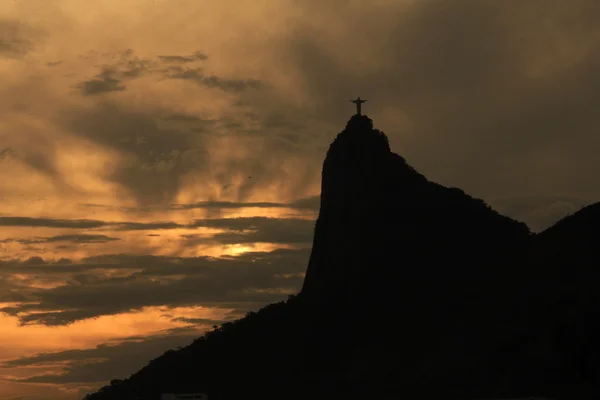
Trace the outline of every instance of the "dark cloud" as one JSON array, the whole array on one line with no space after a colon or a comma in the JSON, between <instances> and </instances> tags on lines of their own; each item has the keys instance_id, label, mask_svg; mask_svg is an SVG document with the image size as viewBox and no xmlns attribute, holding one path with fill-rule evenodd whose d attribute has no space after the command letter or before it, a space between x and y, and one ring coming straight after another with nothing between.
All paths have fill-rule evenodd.
<instances>
[{"instance_id":1,"label":"dark cloud","mask_svg":"<svg viewBox=\"0 0 600 400\"><path fill-rule=\"evenodd\" d=\"M125 231L146 230L165 230L181 228L185 228L187 225L183 225L173 222L155 222L145 223L127 222L122 223L113 223L115 230Z\"/></svg>"},{"instance_id":2,"label":"dark cloud","mask_svg":"<svg viewBox=\"0 0 600 400\"><path fill-rule=\"evenodd\" d=\"M21 56L33 50L35 42L39 40L42 35L42 31L26 24L20 21L12 20L0 17L0 56L14 57Z\"/></svg>"},{"instance_id":3,"label":"dark cloud","mask_svg":"<svg viewBox=\"0 0 600 400\"><path fill-rule=\"evenodd\" d=\"M148 72L151 72L155 63L150 60L141 59L133 55L133 50L129 49L118 54L118 60L112 64L102 65L100 73L93 78L82 82L76 85L84 95L96 95L109 92L118 92L126 89L125 81L137 78Z\"/></svg>"},{"instance_id":4,"label":"dark cloud","mask_svg":"<svg viewBox=\"0 0 600 400\"><path fill-rule=\"evenodd\" d=\"M10 217L0 217L0 225L11 226L55 227L72 228L102 228L114 231L134 231L157 230L209 228L222 229L224 232L209 235L189 234L180 235L185 241L182 246L187 247L202 244L251 244L260 242L267 243L294 244L310 244L314 231L314 218L309 219L301 218L272 218L260 217L198 219L186 224L180 224L173 222L149 222L145 223L127 222L109 222L85 220L76 221ZM58 242L87 243L106 243L120 239L118 238L100 234L74 234L48 237L14 238L3 239L0 243L16 242L29 245ZM242 203L236 205L243 207L286 207L290 205L275 203ZM234 203L220 203L216 202L213 207L223 208L234 207ZM309 203L300 206L305 208L312 207L312 199Z\"/></svg>"},{"instance_id":5,"label":"dark cloud","mask_svg":"<svg viewBox=\"0 0 600 400\"><path fill-rule=\"evenodd\" d=\"M62 235L50 237L45 239L46 242L60 242L65 241L79 243L103 243L120 240L119 238L111 237L104 235L78 234L80 235Z\"/></svg>"},{"instance_id":6,"label":"dark cloud","mask_svg":"<svg viewBox=\"0 0 600 400\"><path fill-rule=\"evenodd\" d=\"M188 306L197 305L217 307L228 307L234 304L236 308L248 310L258 305L280 300L300 289L310 248L294 250L281 249L270 252L245 253L239 256L222 258L201 257L191 258L148 256L117 255L90 257L77 264L61 265L47 262L43 265L30 265L3 262L0 267L3 272L18 271L22 274L43 272L48 275L54 273L73 274L66 285L50 289L28 288L28 303L1 308L0 312L18 317L21 324L42 324L50 326L66 325L79 320L141 309L146 306ZM106 277L101 270L113 268L138 270L125 277ZM7 295L6 301L16 301Z\"/></svg>"},{"instance_id":7,"label":"dark cloud","mask_svg":"<svg viewBox=\"0 0 600 400\"><path fill-rule=\"evenodd\" d=\"M28 274L34 274L38 275L45 274L49 276L57 276L63 274L71 274L84 273L87 271L96 269L80 263L75 263L71 260L66 258L62 258L55 262L50 261L49 259L47 263L43 258L36 256L23 260L18 259L2 260L0 262L0 269L4 275L5 274L19 273L19 271L25 271L22 269L26 266ZM111 268L109 264L97 267L101 269Z\"/></svg>"},{"instance_id":8,"label":"dark cloud","mask_svg":"<svg viewBox=\"0 0 600 400\"><path fill-rule=\"evenodd\" d=\"M64 228L83 229L98 228L106 225L106 222L95 220L86 220L82 219L74 220L42 218L27 217L0 217L0 226L44 227L53 228Z\"/></svg>"},{"instance_id":9,"label":"dark cloud","mask_svg":"<svg viewBox=\"0 0 600 400\"><path fill-rule=\"evenodd\" d=\"M108 228L116 230L157 230L181 228L186 226L173 222L151 222L147 223L129 222L112 222L96 220L76 220L58 219L25 217L0 217L0 226L40 227L51 228L88 229L101 228ZM47 241L83 241L87 238L89 240L115 240L102 235L64 235L51 238L36 238L31 240L36 243ZM12 241L16 239L4 239L10 241Z\"/></svg>"},{"instance_id":10,"label":"dark cloud","mask_svg":"<svg viewBox=\"0 0 600 400\"><path fill-rule=\"evenodd\" d=\"M202 318L194 318L179 317L171 319L174 322L182 322L187 323L193 325L211 325L209 326L219 325L223 323L225 321L221 320L218 320Z\"/></svg>"},{"instance_id":11,"label":"dark cloud","mask_svg":"<svg viewBox=\"0 0 600 400\"><path fill-rule=\"evenodd\" d=\"M162 120L178 126L183 129L187 129L192 132L205 135L207 134L218 135L220 126L218 123L219 119L207 119L199 116L182 113L172 113L161 118Z\"/></svg>"},{"instance_id":12,"label":"dark cloud","mask_svg":"<svg viewBox=\"0 0 600 400\"><path fill-rule=\"evenodd\" d=\"M304 198L298 199L291 203L291 207L302 210L303 209L315 211L318 211L320 207L320 195L315 195L317 196L312 196Z\"/></svg>"},{"instance_id":13,"label":"dark cloud","mask_svg":"<svg viewBox=\"0 0 600 400\"><path fill-rule=\"evenodd\" d=\"M0 161L8 159L14 154L13 150L10 148L5 148L0 150Z\"/></svg>"},{"instance_id":14,"label":"dark cloud","mask_svg":"<svg viewBox=\"0 0 600 400\"><path fill-rule=\"evenodd\" d=\"M80 84L81 91L86 95L93 95L102 93L123 91L126 87L122 83L116 76L115 70L110 68L106 68L93 79L85 81Z\"/></svg>"},{"instance_id":15,"label":"dark cloud","mask_svg":"<svg viewBox=\"0 0 600 400\"><path fill-rule=\"evenodd\" d=\"M132 48L118 54L118 59L113 63L104 65L101 72L95 78L83 82L77 85L84 95L93 95L108 92L125 90L126 86L122 82L150 73L158 73L165 78L190 80L209 88L217 88L226 92L240 93L250 89L258 89L263 87L263 82L253 79L229 79L203 73L203 68L184 68L176 65L172 65L161 69L156 61L142 59L135 57ZM169 63L183 63L208 59L206 55L197 51L193 56L159 56L158 60Z\"/></svg>"},{"instance_id":16,"label":"dark cloud","mask_svg":"<svg viewBox=\"0 0 600 400\"><path fill-rule=\"evenodd\" d=\"M236 79L228 79L220 78L211 74L210 76L204 76L201 83L208 87L213 88L218 88L224 91L229 92L241 92L250 89L259 89L264 85L261 81L253 79L242 80Z\"/></svg>"},{"instance_id":17,"label":"dark cloud","mask_svg":"<svg viewBox=\"0 0 600 400\"><path fill-rule=\"evenodd\" d=\"M117 377L127 378L133 371L139 370L147 364L149 359L155 358L163 354L167 350L190 344L201 332L191 326L185 328L176 328L162 331L142 337L138 336L126 337L88 349L67 350L53 353L42 353L31 356L5 361L0 364L3 368L12 368L55 365L64 367L64 371L60 374L44 374L21 379L9 379L13 381L27 383L45 383L54 384L77 383L106 382Z\"/></svg>"},{"instance_id":18,"label":"dark cloud","mask_svg":"<svg viewBox=\"0 0 600 400\"><path fill-rule=\"evenodd\" d=\"M229 232L215 234L209 239L221 243L229 244L266 242L271 243L288 243L293 244L302 243L311 244L316 221L312 220L293 218L278 218L250 217L248 218L212 219L198 220L194 221L191 226L223 229L227 229ZM198 237L187 237L193 241Z\"/></svg>"},{"instance_id":19,"label":"dark cloud","mask_svg":"<svg viewBox=\"0 0 600 400\"><path fill-rule=\"evenodd\" d=\"M36 265L45 264L44 259L38 256L33 256L24 261L23 262L24 265Z\"/></svg>"},{"instance_id":20,"label":"dark cloud","mask_svg":"<svg viewBox=\"0 0 600 400\"><path fill-rule=\"evenodd\" d=\"M7 299L10 297L18 297L15 301L17 302L26 301L26 296L20 295L19 297L19 290L21 287L12 280L10 276L6 273L2 272L0 275L0 302L9 302L14 300ZM2 261L0 261L0 271L2 271Z\"/></svg>"},{"instance_id":21,"label":"dark cloud","mask_svg":"<svg viewBox=\"0 0 600 400\"><path fill-rule=\"evenodd\" d=\"M71 280L70 282L74 284L91 284L100 282L102 279L100 276L88 273L80 274L76 273L78 274L74 274L71 276Z\"/></svg>"},{"instance_id":22,"label":"dark cloud","mask_svg":"<svg viewBox=\"0 0 600 400\"><path fill-rule=\"evenodd\" d=\"M23 244L36 244L60 242L89 243L103 243L121 240L118 238L111 237L104 235L77 234L75 235L61 235L49 237L38 237L22 239L23 238L12 238L0 240L0 243L4 243L15 242Z\"/></svg>"},{"instance_id":23,"label":"dark cloud","mask_svg":"<svg viewBox=\"0 0 600 400\"><path fill-rule=\"evenodd\" d=\"M119 64L119 72L123 77L128 78L136 78L142 76L144 73L152 71L152 67L155 65L152 61L136 58L128 59L124 61Z\"/></svg>"},{"instance_id":24,"label":"dark cloud","mask_svg":"<svg viewBox=\"0 0 600 400\"><path fill-rule=\"evenodd\" d=\"M200 123L208 125L213 125L217 122L214 120L208 120L201 118L198 116L191 115L178 113L173 113L162 118L165 120L170 121L183 122L187 122Z\"/></svg>"},{"instance_id":25,"label":"dark cloud","mask_svg":"<svg viewBox=\"0 0 600 400\"><path fill-rule=\"evenodd\" d=\"M263 87L263 83L259 80L253 79L231 79L221 78L214 75L205 75L202 68L187 69L182 67L171 67L167 76L171 79L189 80L209 88L217 88L226 92L239 93L251 89L259 89Z\"/></svg>"},{"instance_id":26,"label":"dark cloud","mask_svg":"<svg viewBox=\"0 0 600 400\"><path fill-rule=\"evenodd\" d=\"M267 202L246 202L240 201L236 202L228 201L201 201L193 203L189 203L171 204L165 207L118 207L110 205L84 203L79 206L90 208L98 208L114 210L115 209L128 212L152 212L164 210L214 209L231 209L254 208L287 208L299 211L318 211L320 206L320 195L311 196L300 198L289 203Z\"/></svg>"},{"instance_id":27,"label":"dark cloud","mask_svg":"<svg viewBox=\"0 0 600 400\"><path fill-rule=\"evenodd\" d=\"M169 208L173 210L181 210L201 208L210 209L228 209L251 208L284 208L295 209L301 211L309 210L310 211L318 211L320 204L320 195L297 199L290 203L262 202L236 202L214 201L206 201L187 204L172 204Z\"/></svg>"},{"instance_id":28,"label":"dark cloud","mask_svg":"<svg viewBox=\"0 0 600 400\"><path fill-rule=\"evenodd\" d=\"M271 202L239 202L217 201L203 201L190 204L174 204L169 208L175 210L181 210L203 208L234 209L245 208L286 208L290 207L288 204Z\"/></svg>"},{"instance_id":29,"label":"dark cloud","mask_svg":"<svg viewBox=\"0 0 600 400\"><path fill-rule=\"evenodd\" d=\"M187 63L196 61L201 60L205 60L209 57L207 55L199 51L192 55L186 56L171 55L169 56L158 56L163 61L173 63Z\"/></svg>"}]
</instances>

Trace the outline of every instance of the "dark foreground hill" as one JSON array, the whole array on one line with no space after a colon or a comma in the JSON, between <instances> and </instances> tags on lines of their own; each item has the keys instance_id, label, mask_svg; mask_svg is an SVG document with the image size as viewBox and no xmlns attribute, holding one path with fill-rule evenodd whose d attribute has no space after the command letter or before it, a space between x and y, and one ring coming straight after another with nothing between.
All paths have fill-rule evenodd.
<instances>
[{"instance_id":1,"label":"dark foreground hill","mask_svg":"<svg viewBox=\"0 0 600 400\"><path fill-rule=\"evenodd\" d=\"M482 202L455 188L448 188L431 182L408 165L402 157L391 152L385 134L373 128L370 118L355 114L331 145L323 166L321 207L315 230L314 243L302 292L285 302L273 304L208 333L186 348L169 351L129 378L87 396L87 400L126 399L159 399L162 392L206 392L211 399L264 398L401 398L485 398L541 395L573 399L586 397L600 381L597 313L600 309L600 300L596 294L600 206L588 207L537 236L530 233L526 225L499 214Z\"/></svg>"}]
</instances>

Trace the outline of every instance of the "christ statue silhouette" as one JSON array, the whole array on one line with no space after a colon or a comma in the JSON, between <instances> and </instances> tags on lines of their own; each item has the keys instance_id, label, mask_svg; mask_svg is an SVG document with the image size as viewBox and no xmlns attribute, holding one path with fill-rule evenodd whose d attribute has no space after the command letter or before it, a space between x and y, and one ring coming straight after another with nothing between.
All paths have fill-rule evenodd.
<instances>
[{"instance_id":1,"label":"christ statue silhouette","mask_svg":"<svg viewBox=\"0 0 600 400\"><path fill-rule=\"evenodd\" d=\"M361 115L361 107L362 103L366 102L368 100L361 100L359 96L356 100L352 100L351 102L355 103L357 107L357 115Z\"/></svg>"}]
</instances>

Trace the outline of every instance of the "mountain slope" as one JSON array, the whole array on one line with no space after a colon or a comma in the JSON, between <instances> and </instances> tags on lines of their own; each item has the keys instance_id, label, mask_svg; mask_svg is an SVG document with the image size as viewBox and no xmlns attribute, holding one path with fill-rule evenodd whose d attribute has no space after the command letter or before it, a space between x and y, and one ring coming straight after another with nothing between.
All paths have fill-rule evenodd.
<instances>
[{"instance_id":1,"label":"mountain slope","mask_svg":"<svg viewBox=\"0 0 600 400\"><path fill-rule=\"evenodd\" d=\"M600 385L600 292L597 287L600 281L600 202L587 206L575 213L562 219L535 237L534 253L538 264L546 276L552 277L552 285L556 294L557 304L554 310L555 323L562 348L576 366L580 379Z\"/></svg>"}]
</instances>

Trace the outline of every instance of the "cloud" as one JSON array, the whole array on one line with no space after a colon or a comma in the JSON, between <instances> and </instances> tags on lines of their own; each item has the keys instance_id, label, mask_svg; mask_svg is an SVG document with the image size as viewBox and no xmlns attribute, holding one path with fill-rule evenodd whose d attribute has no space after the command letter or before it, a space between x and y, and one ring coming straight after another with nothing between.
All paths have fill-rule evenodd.
<instances>
[{"instance_id":1,"label":"cloud","mask_svg":"<svg viewBox=\"0 0 600 400\"><path fill-rule=\"evenodd\" d=\"M141 205L172 203L182 186L181 178L190 173L200 170L207 165L208 157L203 135L193 134L185 130L158 126L153 110L142 111L129 109L110 103L103 103L96 108L70 116L65 126L74 134L117 152L118 158L107 172L107 178L118 185Z\"/></svg>"},{"instance_id":2,"label":"cloud","mask_svg":"<svg viewBox=\"0 0 600 400\"><path fill-rule=\"evenodd\" d=\"M12 20L4 18L0 18L0 56L13 57L21 56L33 50L35 41L40 39L42 35L42 31L32 27L20 21Z\"/></svg>"},{"instance_id":3,"label":"cloud","mask_svg":"<svg viewBox=\"0 0 600 400\"><path fill-rule=\"evenodd\" d=\"M0 226L18 226L37 227L60 228L87 229L101 227L106 225L106 222L94 220L75 219L75 220L56 219L46 218L24 217L0 217Z\"/></svg>"},{"instance_id":4,"label":"cloud","mask_svg":"<svg viewBox=\"0 0 600 400\"><path fill-rule=\"evenodd\" d=\"M108 68L104 70L94 78L90 80L85 81L80 84L81 91L86 95L93 95L97 94L110 92L121 91L125 90L125 85L122 84L120 80L115 77L115 71Z\"/></svg>"},{"instance_id":5,"label":"cloud","mask_svg":"<svg viewBox=\"0 0 600 400\"><path fill-rule=\"evenodd\" d=\"M60 374L47 374L9 380L25 383L46 383L53 384L106 382L117 377L127 378L132 372L140 369L146 365L148 361L161 355L167 350L190 344L200 334L199 330L193 327L184 327L165 330L144 337L134 336L121 338L112 342L101 344L93 348L68 350L50 353L42 353L31 356L5 361L0 364L3 368L14 368L45 365L64 365L64 371Z\"/></svg>"},{"instance_id":6,"label":"cloud","mask_svg":"<svg viewBox=\"0 0 600 400\"><path fill-rule=\"evenodd\" d=\"M15 150L13 155L16 160L21 162L47 177L50 178L54 185L65 194L76 193L76 191L72 185L68 183L56 164L56 145L51 139L42 137L36 137L38 147L31 147L24 149Z\"/></svg>"},{"instance_id":7,"label":"cloud","mask_svg":"<svg viewBox=\"0 0 600 400\"><path fill-rule=\"evenodd\" d=\"M233 257L221 258L200 257L190 258L155 256L116 255L92 257L73 264L37 263L33 265L11 262L0 263L0 269L3 273L18 272L22 274L66 274L66 285L48 289L27 288L28 303L1 308L0 312L18 317L21 324L42 324L50 326L66 325L84 319L142 309L147 306L182 306L199 305L215 307L227 307L233 303L244 310L256 305L281 300L287 294L295 293L300 289L310 249L303 248L298 250L280 249L269 252L252 252ZM124 276L106 277L102 270L116 269L135 271ZM13 298L19 293L9 293L4 301L20 301Z\"/></svg>"},{"instance_id":8,"label":"cloud","mask_svg":"<svg viewBox=\"0 0 600 400\"><path fill-rule=\"evenodd\" d=\"M181 228L185 228L187 226L173 222L151 222L147 223L125 222L122 223L111 223L115 228L115 230L125 231L148 230L165 230Z\"/></svg>"},{"instance_id":9,"label":"cloud","mask_svg":"<svg viewBox=\"0 0 600 400\"><path fill-rule=\"evenodd\" d=\"M200 60L205 60L209 57L207 55L199 51L198 51L192 55L186 56L171 55L169 56L159 56L160 60L170 63L185 63L194 62Z\"/></svg>"},{"instance_id":10,"label":"cloud","mask_svg":"<svg viewBox=\"0 0 600 400\"><path fill-rule=\"evenodd\" d=\"M140 206L163 205L173 202L183 192L200 192L196 198L224 198L228 200L245 201L277 185L282 193L275 196L284 199L302 196L318 175L319 166L306 160L315 156L304 140L298 139L300 133L289 132L300 125L288 106L283 111L270 106L262 111L256 101L273 95L273 90L260 80L239 78L240 72L209 72L191 65L167 65L159 57L138 57L131 51L95 54L95 60L101 69L75 84L66 83L65 88L74 87L84 95L95 96L76 105L51 96L63 109L39 134L39 140L29 140L16 150L20 162L42 174L64 194L70 192L83 197L84 193L74 171L64 167L64 148L55 143L87 144L105 158L103 166L95 165L94 180L116 185L119 197L131 198ZM199 98L220 95L201 88L216 88L227 93L215 98L215 104L245 102L246 106L220 107L200 112L192 99L183 100L173 87L181 88L185 95ZM90 61L74 61L60 55L65 61L64 71ZM120 96L103 96L111 92L133 91ZM59 69L44 68L45 73L54 76ZM190 184L199 180L206 182L201 188ZM132 81L145 78L144 85L134 85ZM164 78L172 78L181 81L164 83ZM132 95L144 101L128 102ZM164 95L173 97L173 101L163 101ZM290 185L278 185L283 177ZM48 135L47 130L56 132L55 136ZM186 82L195 83L186 89Z\"/></svg>"},{"instance_id":11,"label":"cloud","mask_svg":"<svg viewBox=\"0 0 600 400\"><path fill-rule=\"evenodd\" d=\"M130 78L154 74L195 83L221 86L236 93L236 105L205 125L186 99L178 109L135 111L141 122L135 127L116 129L121 134L74 132L118 153L110 183L118 183L141 204L168 203L193 180L216 181L214 193L198 197L236 200L261 199L257 194L277 186L280 199L298 197L317 180L324 148L352 111L348 98L369 97L369 113L390 137L394 148L406 157L411 164L437 182L463 188L471 194L488 199L509 192L552 192L555 182L563 192L595 191L591 174L584 172L581 179L572 179L573 174L596 169L593 138L585 133L596 130L597 76L598 57L594 55L599 31L591 16L599 12L595 1L575 0L568 10L557 0L531 2L515 11L503 3L458 1L449 5L439 1L423 2L401 1L364 7L356 3L338 8L309 0L293 4L302 16L292 24L283 24L268 42L259 36L262 51L251 64L238 63L241 52L231 55L227 68L209 70L210 66L193 64L218 49L217 45L201 53L164 54L165 47L137 62L133 51L115 53L116 60L101 59L122 87ZM222 155L204 137L211 133L216 137L224 133L236 139L235 150ZM144 130L166 137L173 134L178 154L168 151L161 154L160 140L147 144ZM50 156L40 153L28 161L40 170L51 170L52 163L42 162ZM194 168L177 166L187 150L179 145L191 145ZM264 84L261 90L242 90L245 74ZM115 104L125 125L131 124L130 106ZM154 124L161 114L173 116L173 129ZM201 139L190 139L188 129L198 129ZM251 180L238 182L237 175L254 176ZM356 38L353 26L360 26L364 33ZM78 111L63 113L79 121ZM90 119L101 126L103 118L97 116ZM230 56L223 50L215 62ZM91 113L86 109L80 119L87 119ZM568 21L581 21L577 29ZM287 80L277 80L278 70ZM478 165L478 175L473 173L472 165ZM232 79L233 85L222 83Z\"/></svg>"},{"instance_id":12,"label":"cloud","mask_svg":"<svg viewBox=\"0 0 600 400\"><path fill-rule=\"evenodd\" d=\"M126 87L123 82L130 79L137 78L150 71L155 64L153 61L141 59L133 56L133 50L129 49L120 54L120 59L115 63L103 66L101 72L92 79L84 81L75 86L79 88L84 95L95 95L103 93L124 91Z\"/></svg>"},{"instance_id":13,"label":"cloud","mask_svg":"<svg viewBox=\"0 0 600 400\"><path fill-rule=\"evenodd\" d=\"M136 207L120 207L88 203L80 204L80 206L93 208L116 209L127 212L151 212L161 210L174 210L207 209L232 209L255 208L287 208L299 211L318 211L320 207L320 195L313 195L315 196L303 197L288 203L272 202L255 202L233 201L200 201L192 203L177 203L161 207L146 207L142 208Z\"/></svg>"},{"instance_id":14,"label":"cloud","mask_svg":"<svg viewBox=\"0 0 600 400\"><path fill-rule=\"evenodd\" d=\"M223 323L225 321L221 320L218 320L202 318L194 318L179 317L171 319L174 322L183 322L188 323L194 325L211 325L209 326L219 325Z\"/></svg>"},{"instance_id":15,"label":"cloud","mask_svg":"<svg viewBox=\"0 0 600 400\"><path fill-rule=\"evenodd\" d=\"M32 257L31 257L23 262L24 265L38 265L45 264L44 259L40 257L36 256Z\"/></svg>"},{"instance_id":16,"label":"cloud","mask_svg":"<svg viewBox=\"0 0 600 400\"><path fill-rule=\"evenodd\" d=\"M0 240L0 243L4 243L15 242L23 244L36 244L47 243L62 242L85 243L103 243L120 240L119 238L111 237L104 235L78 234L72 235L61 235L49 237L38 237L23 239L12 238Z\"/></svg>"},{"instance_id":17,"label":"cloud","mask_svg":"<svg viewBox=\"0 0 600 400\"><path fill-rule=\"evenodd\" d=\"M221 243L233 244L265 242L272 243L302 243L311 244L314 232L315 222L312 220L293 218L278 218L250 217L248 218L210 219L194 221L190 226L199 227L226 229L230 231L228 232L215 234L209 239ZM194 239L197 237L192 236L188 239Z\"/></svg>"},{"instance_id":18,"label":"cloud","mask_svg":"<svg viewBox=\"0 0 600 400\"><path fill-rule=\"evenodd\" d=\"M175 210L181 210L203 208L234 209L245 208L280 208L289 207L287 204L271 202L242 202L220 201L203 201L190 204L174 204L169 208Z\"/></svg>"},{"instance_id":19,"label":"cloud","mask_svg":"<svg viewBox=\"0 0 600 400\"><path fill-rule=\"evenodd\" d=\"M103 243L112 241L116 241L120 240L119 238L111 237L104 235L78 234L80 235L62 235L50 237L45 239L46 242L60 242L65 241L79 243Z\"/></svg>"},{"instance_id":20,"label":"cloud","mask_svg":"<svg viewBox=\"0 0 600 400\"><path fill-rule=\"evenodd\" d=\"M178 113L174 113L163 117L163 119L168 121L185 122L190 122L199 123L210 126L215 124L217 121L213 120L209 120L203 119L198 116Z\"/></svg>"},{"instance_id":21,"label":"cloud","mask_svg":"<svg viewBox=\"0 0 600 400\"><path fill-rule=\"evenodd\" d=\"M181 67L171 67L167 75L170 79L189 80L209 88L217 88L226 92L237 93L243 92L250 89L260 89L265 85L260 80L252 79L231 79L221 78L214 75L205 75L202 68L197 68L189 69Z\"/></svg>"},{"instance_id":22,"label":"cloud","mask_svg":"<svg viewBox=\"0 0 600 400\"><path fill-rule=\"evenodd\" d=\"M320 207L320 195L315 195L317 196L312 196L304 198L299 199L291 203L292 207L300 210L305 209L314 211L318 211Z\"/></svg>"},{"instance_id":23,"label":"cloud","mask_svg":"<svg viewBox=\"0 0 600 400\"><path fill-rule=\"evenodd\" d=\"M266 237L272 234L274 237L287 231L296 231L288 235L305 235L307 229L314 227L314 220L310 219L290 218L271 218L261 217L229 218L197 219L187 224L182 224L168 221L146 222L118 222L94 220L78 220L56 219L25 217L0 217L0 226L36 227L82 229L108 228L117 231L164 230L185 228L190 229L201 227L223 229L242 232L249 230L261 232L260 235ZM66 241L81 242L104 242L118 240L104 235L79 234L81 235L62 235L45 238L32 238L26 243L36 243ZM239 208L250 207L288 207L289 205L277 203L240 203ZM237 208L232 204L226 203L223 207L218 202L211 205L217 208ZM15 239L9 238L2 241L21 241L25 239ZM198 204L192 204L189 208L196 208Z\"/></svg>"},{"instance_id":24,"label":"cloud","mask_svg":"<svg viewBox=\"0 0 600 400\"><path fill-rule=\"evenodd\" d=\"M9 159L14 153L12 149L10 148L5 148L0 150L0 161Z\"/></svg>"},{"instance_id":25,"label":"cloud","mask_svg":"<svg viewBox=\"0 0 600 400\"><path fill-rule=\"evenodd\" d=\"M290 203L262 202L242 202L220 201L205 201L188 204L175 204L168 207L173 210L181 210L201 208L208 209L212 208L221 209L257 208L287 208L301 210L318 210L320 205L320 195L318 196L313 196L296 200Z\"/></svg>"},{"instance_id":26,"label":"cloud","mask_svg":"<svg viewBox=\"0 0 600 400\"><path fill-rule=\"evenodd\" d=\"M190 80L208 88L217 88L225 92L238 93L251 89L259 89L264 85L261 81L254 79L232 79L222 78L212 74L207 75L203 73L204 68L186 68L176 65L170 65L162 69L157 61L133 57L134 52L131 48L120 54L118 62L104 65L100 73L93 78L76 85L84 95L95 95L109 92L122 91L127 88L122 82L140 77L149 73L158 73L162 78ZM157 56L158 60L170 64L186 63L201 60L205 60L209 57L199 51L191 56Z\"/></svg>"}]
</instances>

